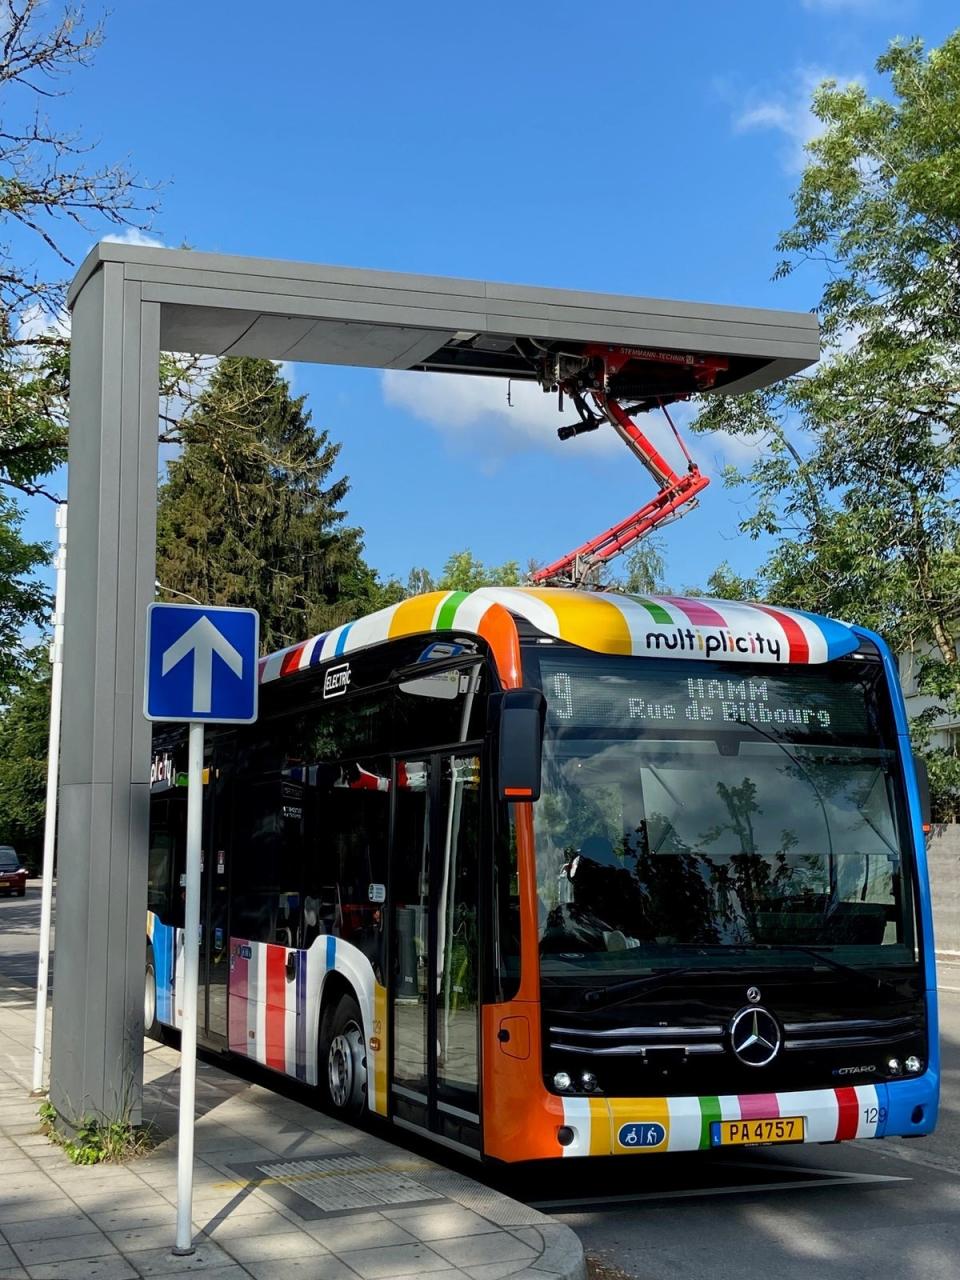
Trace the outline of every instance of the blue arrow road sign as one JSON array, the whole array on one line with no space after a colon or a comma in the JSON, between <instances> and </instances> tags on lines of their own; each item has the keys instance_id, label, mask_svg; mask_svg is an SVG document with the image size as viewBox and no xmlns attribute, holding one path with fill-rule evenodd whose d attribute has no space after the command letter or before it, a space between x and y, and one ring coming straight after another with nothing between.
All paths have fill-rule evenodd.
<instances>
[{"instance_id":1,"label":"blue arrow road sign","mask_svg":"<svg viewBox=\"0 0 960 1280\"><path fill-rule=\"evenodd\" d=\"M148 608L144 713L148 720L248 723L257 719L259 619L257 611L250 609L152 603Z\"/></svg>"}]
</instances>

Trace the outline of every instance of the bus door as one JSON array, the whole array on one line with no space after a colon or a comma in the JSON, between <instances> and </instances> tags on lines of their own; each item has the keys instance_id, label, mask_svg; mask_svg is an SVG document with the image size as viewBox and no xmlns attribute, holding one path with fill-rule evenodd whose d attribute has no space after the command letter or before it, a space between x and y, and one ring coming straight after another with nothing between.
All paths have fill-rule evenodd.
<instances>
[{"instance_id":1,"label":"bus door","mask_svg":"<svg viewBox=\"0 0 960 1280\"><path fill-rule=\"evenodd\" d=\"M478 871L480 840L480 755L464 749L452 754L428 754L395 762L394 805L390 877L392 958L390 980L392 1040L391 1113L398 1122L426 1130L473 1151L481 1146L479 1086L480 1069Z\"/></svg>"}]
</instances>

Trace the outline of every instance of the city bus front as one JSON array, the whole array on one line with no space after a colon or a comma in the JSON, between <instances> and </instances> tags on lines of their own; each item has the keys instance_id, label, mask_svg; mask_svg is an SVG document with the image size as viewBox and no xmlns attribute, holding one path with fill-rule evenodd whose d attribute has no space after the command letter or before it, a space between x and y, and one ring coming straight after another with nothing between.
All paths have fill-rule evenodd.
<instances>
[{"instance_id":1,"label":"city bus front","mask_svg":"<svg viewBox=\"0 0 960 1280\"><path fill-rule=\"evenodd\" d=\"M598 652L541 635L525 648L525 682L540 686L547 698L541 796L533 806L544 1106L555 1128L558 1156L673 1151L762 1142L818 1142L930 1132L937 1116L938 1068L929 909L916 786L903 709L889 656L874 639L850 629L843 656L815 664L775 661L754 651L754 661L718 661L692 645L638 656Z\"/></svg>"}]
</instances>

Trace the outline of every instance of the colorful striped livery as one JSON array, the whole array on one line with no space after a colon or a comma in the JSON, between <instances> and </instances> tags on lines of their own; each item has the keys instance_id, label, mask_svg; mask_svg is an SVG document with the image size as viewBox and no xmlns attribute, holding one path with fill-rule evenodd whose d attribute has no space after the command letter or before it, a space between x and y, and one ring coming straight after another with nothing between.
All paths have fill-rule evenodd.
<instances>
[{"instance_id":1,"label":"colorful striped livery","mask_svg":"<svg viewBox=\"0 0 960 1280\"><path fill-rule=\"evenodd\" d=\"M318 1083L317 1055L320 1011L325 980L332 973L341 973L356 993L361 1009L368 1052L368 1093L373 1111L386 1115L386 1038L381 1007L385 996L366 957L355 947L329 934L318 937L306 950L230 938L228 1021L228 1049L313 1086Z\"/></svg>"},{"instance_id":2,"label":"colorful striped livery","mask_svg":"<svg viewBox=\"0 0 960 1280\"><path fill-rule=\"evenodd\" d=\"M659 596L646 597L553 588L494 587L469 592L441 591L417 596L273 654L260 661L260 682L268 682L388 640L419 633L461 631L483 635L494 609L526 620L545 634L596 652L626 655L789 664L821 664L855 651L860 643L853 629L824 617L765 605Z\"/></svg>"},{"instance_id":3,"label":"colorful striped livery","mask_svg":"<svg viewBox=\"0 0 960 1280\"><path fill-rule=\"evenodd\" d=\"M317 1038L323 983L329 973L339 972L349 979L361 1002L368 1056L368 1097L376 1114L387 1115L386 993L357 949L327 934L301 950L231 938L228 995L228 1046L231 1051L311 1085L318 1083ZM567 1097L555 1100L562 1106L562 1122L573 1131L573 1140L560 1151L564 1157L702 1150L711 1147L711 1123L720 1120L775 1119L782 1116L802 1116L807 1144L883 1136L887 1088L873 1085L847 1088L705 1097L614 1098ZM156 967L158 1020L173 1027L181 1025L176 993L182 979L182 930L163 925L148 911L147 932L153 947ZM661 1141L636 1146L620 1139L633 1125L664 1134ZM552 1101L529 1116L531 1125L553 1128Z\"/></svg>"},{"instance_id":4,"label":"colorful striped livery","mask_svg":"<svg viewBox=\"0 0 960 1280\"><path fill-rule=\"evenodd\" d=\"M368 1055L368 1094L372 1111L387 1114L387 1078L386 991L377 981L367 958L356 948L330 935L322 935L308 948L300 950L231 937L227 997L227 1041L229 1050L313 1086L319 1081L317 1055L320 1011L324 983L329 973L341 973L357 995L361 1007ZM162 923L153 912L148 911L146 929L153 950L156 982L156 1016L160 1024L180 1028L183 1014L176 997L183 981L183 930Z\"/></svg>"},{"instance_id":5,"label":"colorful striped livery","mask_svg":"<svg viewBox=\"0 0 960 1280\"><path fill-rule=\"evenodd\" d=\"M883 1120L886 1114L886 1087L870 1085L848 1088L707 1097L668 1097L635 1099L574 1097L562 1098L564 1123L573 1130L574 1140L562 1150L563 1156L658 1153L703 1150L711 1147L711 1126L716 1121L767 1119L798 1116L804 1120L804 1142L821 1143L883 1136ZM641 1129L645 1139L662 1139L635 1143L633 1128Z\"/></svg>"}]
</instances>

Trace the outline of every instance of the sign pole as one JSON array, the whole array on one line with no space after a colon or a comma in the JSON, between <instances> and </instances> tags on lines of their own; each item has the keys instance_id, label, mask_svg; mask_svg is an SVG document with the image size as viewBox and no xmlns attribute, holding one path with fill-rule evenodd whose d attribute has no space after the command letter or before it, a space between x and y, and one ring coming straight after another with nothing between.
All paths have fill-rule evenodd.
<instances>
[{"instance_id":1,"label":"sign pole","mask_svg":"<svg viewBox=\"0 0 960 1280\"><path fill-rule=\"evenodd\" d=\"M186 857L186 888L183 945L184 953L181 1016L181 1056L179 1109L176 1243L172 1253L180 1257L194 1254L192 1239L192 1211L197 1031L197 1002L199 963L204 737L204 722L190 722L189 734Z\"/></svg>"},{"instance_id":2,"label":"sign pole","mask_svg":"<svg viewBox=\"0 0 960 1280\"><path fill-rule=\"evenodd\" d=\"M54 866L57 819L63 666L63 651L67 522L67 505L61 503L57 508L58 547L54 561L56 572L55 603L53 617L54 631L50 654L52 672L41 892L41 914L35 1018L32 1093L37 1097L44 1092L45 1045Z\"/></svg>"},{"instance_id":3,"label":"sign pole","mask_svg":"<svg viewBox=\"0 0 960 1280\"><path fill-rule=\"evenodd\" d=\"M251 724L257 720L258 690L259 617L255 609L152 603L147 608L144 714L149 721L188 723L188 782L182 979L166 986L164 1008L172 992L180 1015L181 1045L178 1140L176 1241L172 1252L179 1257L193 1255L192 1214L201 897L204 748L204 724Z\"/></svg>"}]
</instances>

